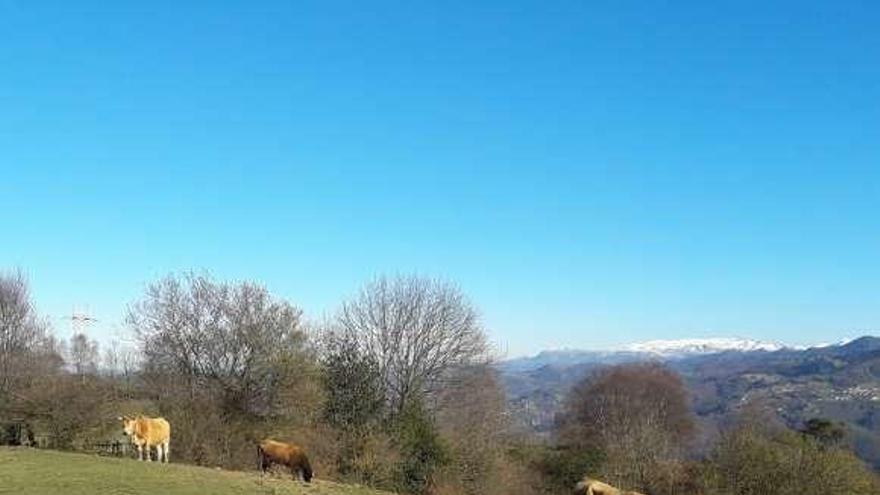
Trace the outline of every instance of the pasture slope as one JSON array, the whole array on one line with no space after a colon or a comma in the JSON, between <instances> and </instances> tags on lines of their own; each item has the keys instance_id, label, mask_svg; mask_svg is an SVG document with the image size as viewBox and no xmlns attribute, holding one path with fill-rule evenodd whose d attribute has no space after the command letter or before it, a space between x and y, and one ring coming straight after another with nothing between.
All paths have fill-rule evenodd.
<instances>
[{"instance_id":1,"label":"pasture slope","mask_svg":"<svg viewBox=\"0 0 880 495\"><path fill-rule=\"evenodd\" d=\"M261 478L257 472L226 471L174 463L162 465L156 462L148 463L128 459L101 457L93 455L21 448L0 448L0 494L33 495L229 495L392 495L361 487L318 480L305 484L278 476Z\"/></svg>"}]
</instances>

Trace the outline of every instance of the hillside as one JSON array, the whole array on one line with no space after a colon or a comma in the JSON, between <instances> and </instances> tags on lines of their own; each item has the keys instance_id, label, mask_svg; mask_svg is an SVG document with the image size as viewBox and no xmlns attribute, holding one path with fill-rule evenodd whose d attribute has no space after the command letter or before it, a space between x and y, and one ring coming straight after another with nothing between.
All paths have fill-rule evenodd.
<instances>
[{"instance_id":1,"label":"hillside","mask_svg":"<svg viewBox=\"0 0 880 495\"><path fill-rule=\"evenodd\" d=\"M0 453L0 494L33 495L92 495L96 494L109 495L209 495L267 494L280 495L390 495L370 489L318 480L305 484L278 477L261 478L256 472L225 471L179 464L142 463L134 460L21 448L1 448Z\"/></svg>"},{"instance_id":2,"label":"hillside","mask_svg":"<svg viewBox=\"0 0 880 495\"><path fill-rule=\"evenodd\" d=\"M856 453L876 467L880 469L880 338L863 337L841 344L806 349L761 347L756 350L745 347L741 350L730 349L719 352L696 352L689 354L662 355L658 353L635 352L631 349L616 353L598 353L585 351L545 352L533 358L524 358L501 364L500 370L508 395L509 405L524 424L534 431L545 434L549 432L566 393L575 383L597 367L624 362L651 360L664 362L683 376L691 394L694 409L707 435L748 403L759 403L773 409L792 427L798 427L810 417L827 417L846 423Z\"/></svg>"}]
</instances>

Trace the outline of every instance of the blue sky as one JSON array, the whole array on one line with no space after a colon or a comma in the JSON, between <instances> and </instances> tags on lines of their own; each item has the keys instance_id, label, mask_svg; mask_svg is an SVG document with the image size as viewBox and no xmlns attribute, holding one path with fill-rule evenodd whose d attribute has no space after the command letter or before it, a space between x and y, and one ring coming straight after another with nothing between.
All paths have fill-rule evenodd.
<instances>
[{"instance_id":1,"label":"blue sky","mask_svg":"<svg viewBox=\"0 0 880 495\"><path fill-rule=\"evenodd\" d=\"M30 276L37 305L63 336L70 331L61 316L85 304L100 321L91 330L103 340L120 327L125 306L139 297L146 283L169 272L202 268L223 279L256 279L318 319L377 273L413 273L455 280L480 308L494 342L514 356L554 347L598 348L645 339L729 335L810 343L879 331L880 315L880 8L876 2L628 2L622 1L228 2L32 2L0 0L0 208L4 212L0 240L0 268L20 267Z\"/></svg>"}]
</instances>

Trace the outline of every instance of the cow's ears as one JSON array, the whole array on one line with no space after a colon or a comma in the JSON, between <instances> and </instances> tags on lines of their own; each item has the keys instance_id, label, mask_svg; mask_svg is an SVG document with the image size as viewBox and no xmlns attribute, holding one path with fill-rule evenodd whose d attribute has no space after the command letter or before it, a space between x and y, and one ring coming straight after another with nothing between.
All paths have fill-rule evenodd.
<instances>
[{"instance_id":1,"label":"cow's ears","mask_svg":"<svg viewBox=\"0 0 880 495\"><path fill-rule=\"evenodd\" d=\"M127 416L120 416L116 418L118 419L116 420L123 421L127 419Z\"/></svg>"}]
</instances>

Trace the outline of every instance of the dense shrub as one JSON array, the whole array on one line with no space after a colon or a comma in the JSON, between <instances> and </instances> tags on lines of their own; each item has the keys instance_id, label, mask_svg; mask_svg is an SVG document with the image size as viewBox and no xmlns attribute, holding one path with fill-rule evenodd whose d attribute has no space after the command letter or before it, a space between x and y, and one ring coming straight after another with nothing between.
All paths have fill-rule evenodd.
<instances>
[{"instance_id":1,"label":"dense shrub","mask_svg":"<svg viewBox=\"0 0 880 495\"><path fill-rule=\"evenodd\" d=\"M791 431L765 432L755 425L743 425L724 435L706 465L706 488L709 493L721 495L826 495L830 493L845 493L849 495L868 495L880 493L876 475L850 452L832 447L827 447L814 439Z\"/></svg>"},{"instance_id":2,"label":"dense shrub","mask_svg":"<svg viewBox=\"0 0 880 495\"><path fill-rule=\"evenodd\" d=\"M399 416L394 419L394 433L396 445L400 452L401 458L396 474L396 488L401 491L414 494L427 494L435 486L437 472L448 460L448 453L444 446L432 420L420 401L410 400Z\"/></svg>"}]
</instances>

